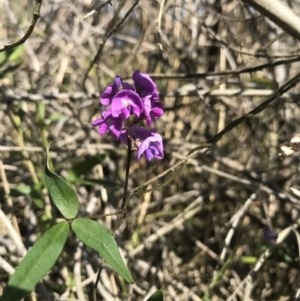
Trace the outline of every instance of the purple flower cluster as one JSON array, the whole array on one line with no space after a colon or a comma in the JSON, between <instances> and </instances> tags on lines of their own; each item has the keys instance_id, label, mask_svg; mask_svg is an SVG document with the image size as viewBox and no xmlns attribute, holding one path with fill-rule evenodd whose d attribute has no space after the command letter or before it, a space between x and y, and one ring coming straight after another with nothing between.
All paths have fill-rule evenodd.
<instances>
[{"instance_id":1,"label":"purple flower cluster","mask_svg":"<svg viewBox=\"0 0 300 301\"><path fill-rule=\"evenodd\" d=\"M115 140L120 140L127 145L129 138L137 149L136 159L138 160L144 154L147 162L154 158L160 160L164 158L162 138L155 129L147 129L141 126L135 125L139 122L144 120L149 127L153 122L164 114L163 110L163 106L159 101L157 86L149 76L149 75L136 70L133 74L134 87L128 83L123 81L118 75L113 83L108 86L100 97L100 103L107 107L99 119L97 119L91 124L98 128L99 135L111 134Z\"/></svg>"}]
</instances>

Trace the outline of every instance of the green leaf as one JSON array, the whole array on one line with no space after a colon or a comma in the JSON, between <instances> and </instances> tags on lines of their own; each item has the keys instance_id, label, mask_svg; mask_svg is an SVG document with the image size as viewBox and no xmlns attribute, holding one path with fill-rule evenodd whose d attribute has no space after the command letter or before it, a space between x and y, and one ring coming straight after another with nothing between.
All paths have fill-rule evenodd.
<instances>
[{"instance_id":1,"label":"green leaf","mask_svg":"<svg viewBox=\"0 0 300 301\"><path fill-rule=\"evenodd\" d=\"M21 45L16 48L12 49L9 54L8 59L10 62L14 62L21 58L24 52L24 47L25 46Z\"/></svg>"},{"instance_id":2,"label":"green leaf","mask_svg":"<svg viewBox=\"0 0 300 301\"><path fill-rule=\"evenodd\" d=\"M100 254L110 267L119 274L126 280L130 283L134 282L132 277L121 256L119 252L118 247L112 235L106 228L95 221L85 218L79 218L72 221L71 227L74 232L78 238L82 240L87 246L99 252Z\"/></svg>"},{"instance_id":3,"label":"green leaf","mask_svg":"<svg viewBox=\"0 0 300 301\"><path fill-rule=\"evenodd\" d=\"M58 121L64 118L68 118L67 117L65 114L59 113L54 113L49 116L49 120L53 122Z\"/></svg>"},{"instance_id":4,"label":"green leaf","mask_svg":"<svg viewBox=\"0 0 300 301\"><path fill-rule=\"evenodd\" d=\"M104 155L94 155L96 156L92 156L79 163L78 163L71 168L68 172L68 178L70 181L75 180L81 176L82 175L84 175L91 171L95 166L99 164L104 160L106 156Z\"/></svg>"},{"instance_id":5,"label":"green leaf","mask_svg":"<svg viewBox=\"0 0 300 301\"><path fill-rule=\"evenodd\" d=\"M41 192L44 187L44 183L40 182L36 184L32 187L32 189L30 195L33 202L37 208L42 209L45 207L45 203L44 198Z\"/></svg>"},{"instance_id":6,"label":"green leaf","mask_svg":"<svg viewBox=\"0 0 300 301\"><path fill-rule=\"evenodd\" d=\"M38 122L44 122L45 118L45 111L46 113L45 103L41 101L37 103L37 108L36 115Z\"/></svg>"},{"instance_id":7,"label":"green leaf","mask_svg":"<svg viewBox=\"0 0 300 301\"><path fill-rule=\"evenodd\" d=\"M7 56L6 52L1 52L0 55L0 67L5 64L7 60Z\"/></svg>"},{"instance_id":8,"label":"green leaf","mask_svg":"<svg viewBox=\"0 0 300 301\"><path fill-rule=\"evenodd\" d=\"M242 256L241 259L242 262L246 264L255 264L257 262L258 258L254 256Z\"/></svg>"},{"instance_id":9,"label":"green leaf","mask_svg":"<svg viewBox=\"0 0 300 301\"><path fill-rule=\"evenodd\" d=\"M2 296L0 297L0 301L19 301L32 291L37 284L54 265L62 250L67 239L69 231L69 224L66 222L62 222L57 224L45 232L36 242L26 255L10 279L7 285L4 289Z\"/></svg>"},{"instance_id":10,"label":"green leaf","mask_svg":"<svg viewBox=\"0 0 300 301\"><path fill-rule=\"evenodd\" d=\"M2 66L6 63L10 61L10 62L14 62L18 60L22 56L24 52L24 48L23 46L19 46L19 47L11 49L9 49L4 52L0 53L0 66Z\"/></svg>"},{"instance_id":11,"label":"green leaf","mask_svg":"<svg viewBox=\"0 0 300 301\"><path fill-rule=\"evenodd\" d=\"M157 290L154 294L150 296L151 297L146 300L148 301L162 301L164 300L163 296L163 292L160 288L160 290Z\"/></svg>"},{"instance_id":12,"label":"green leaf","mask_svg":"<svg viewBox=\"0 0 300 301\"><path fill-rule=\"evenodd\" d=\"M10 196L15 197L17 197L27 195L31 193L31 186L23 184L20 184L14 188L11 189Z\"/></svg>"},{"instance_id":13,"label":"green leaf","mask_svg":"<svg viewBox=\"0 0 300 301\"><path fill-rule=\"evenodd\" d=\"M71 186L61 177L50 170L49 165L49 148L47 148L47 159L46 157L47 162L45 166L45 172L44 176L46 184L52 199L54 203L57 207L63 216L68 219L76 218L78 211L78 205L79 205L77 196L75 192Z\"/></svg>"}]
</instances>

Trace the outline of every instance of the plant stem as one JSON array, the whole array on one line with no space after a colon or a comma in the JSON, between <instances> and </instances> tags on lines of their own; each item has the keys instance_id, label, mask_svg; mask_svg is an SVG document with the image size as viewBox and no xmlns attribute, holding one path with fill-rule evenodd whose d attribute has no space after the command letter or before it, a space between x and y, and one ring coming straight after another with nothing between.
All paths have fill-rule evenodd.
<instances>
[{"instance_id":1,"label":"plant stem","mask_svg":"<svg viewBox=\"0 0 300 301\"><path fill-rule=\"evenodd\" d=\"M121 210L123 210L125 206L127 194L128 189L129 173L130 165L131 161L132 147L132 142L128 134L127 155L126 170L125 179L123 195L122 203L121 208Z\"/></svg>"},{"instance_id":2,"label":"plant stem","mask_svg":"<svg viewBox=\"0 0 300 301\"><path fill-rule=\"evenodd\" d=\"M126 211L127 205L126 201L127 197L128 186L129 176L129 171L131 162L132 146L132 142L130 137L129 136L129 132L127 129L127 152L126 169L124 186L122 202L120 211L120 215L119 213L117 219L115 226L113 230L113 235L114 235L119 226L124 215Z\"/></svg>"},{"instance_id":3,"label":"plant stem","mask_svg":"<svg viewBox=\"0 0 300 301\"><path fill-rule=\"evenodd\" d=\"M127 151L126 170L124 186L122 202L121 207L121 212L122 213L118 214L117 220L112 233L114 235L119 226L124 215L126 210L123 209L127 208L126 199L128 189L129 173L130 165L131 161L132 147L132 142L129 136L129 131L127 130ZM102 268L103 260L102 261L101 266L98 272L93 291L93 301L97 301L97 286L99 282Z\"/></svg>"}]
</instances>

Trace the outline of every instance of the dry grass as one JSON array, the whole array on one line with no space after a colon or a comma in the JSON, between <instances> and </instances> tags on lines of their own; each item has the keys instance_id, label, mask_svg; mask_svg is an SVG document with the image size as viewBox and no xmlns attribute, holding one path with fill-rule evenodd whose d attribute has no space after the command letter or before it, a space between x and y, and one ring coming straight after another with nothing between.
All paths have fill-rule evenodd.
<instances>
[{"instance_id":1,"label":"dry grass","mask_svg":"<svg viewBox=\"0 0 300 301\"><path fill-rule=\"evenodd\" d=\"M143 160L132 163L129 186L131 190L171 167L171 172L139 190L132 197L124 220L117 233L116 238L135 280L135 285L127 285L108 268L103 269L99 286L99 300L142 300L157 287L165 291L165 300L292 300L299 286L299 245L292 229L279 245L262 238L264 226L271 223L277 233L298 221L300 203L288 188L299 185L298 157L279 160L278 155L279 145L299 130L299 85L278 97L260 113L247 119L227 133L211 148L177 169L172 167L193 149L210 140L228 124L258 106L284 83L298 73L299 65L297 54L293 57L293 62L266 67L254 72L238 72L243 69L290 58L299 49L299 43L240 1L189 1L175 0L164 3L159 35L158 18L161 1L140 1L123 24L107 39L96 66L89 73L83 89L84 77L102 42L130 8L134 1L114 1L87 19L83 18L99 2L86 1L46 1L42 4L41 17L19 58L1 63L0 76L8 70L0 80L0 174L1 208L6 218L0 219L0 286L4 287L12 270L22 258L22 242L28 249L40 234L60 217L48 197L43 185L43 165L45 161L45 149L49 142L55 140L51 153L55 170L71 182L69 171L80 162L89 162L94 156L99 155L97 164L80 178L96 180L99 184L92 186L73 179L72 183L79 194L81 215L101 215L115 212L120 204L124 174L126 150L109 137L100 137L90 124L100 113L98 97L105 86L110 83L116 74L128 79L135 69L151 73L158 85L165 108L165 116L156 124L165 141L166 153L164 161L147 163ZM92 287L101 262L98 254L79 244L74 237L70 237L61 258L32 296L32 300L92 300ZM0 4L0 47L18 39L18 32L25 32L31 21L33 5L26 1L16 3L4 0ZM116 216L99 217L99 222L112 229ZM248 276L261 255L264 264L256 266L257 271ZM272 255L263 253L271 247ZM230 71L225 75L217 75L224 70ZM190 75L175 78L176 74ZM7 222L14 230L8 231Z\"/></svg>"}]
</instances>

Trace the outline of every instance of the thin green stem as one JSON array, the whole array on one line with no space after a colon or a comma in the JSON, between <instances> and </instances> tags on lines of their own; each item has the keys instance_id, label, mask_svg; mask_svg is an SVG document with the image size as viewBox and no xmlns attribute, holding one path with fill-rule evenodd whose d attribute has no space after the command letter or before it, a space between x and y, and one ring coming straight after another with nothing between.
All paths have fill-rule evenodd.
<instances>
[{"instance_id":1,"label":"thin green stem","mask_svg":"<svg viewBox=\"0 0 300 301\"><path fill-rule=\"evenodd\" d=\"M124 186L122 202L121 207L120 214L118 214L117 220L113 230L113 235L114 235L119 226L124 215L126 210L123 210L127 208L126 203L128 187L129 177L129 171L131 162L132 146L132 142L129 136L129 131L127 130L127 151L126 170ZM94 285L93 294L93 301L97 301L97 291L96 293L98 283L99 283L101 271L102 270L103 260L102 261L101 266L97 274L97 277Z\"/></svg>"}]
</instances>

